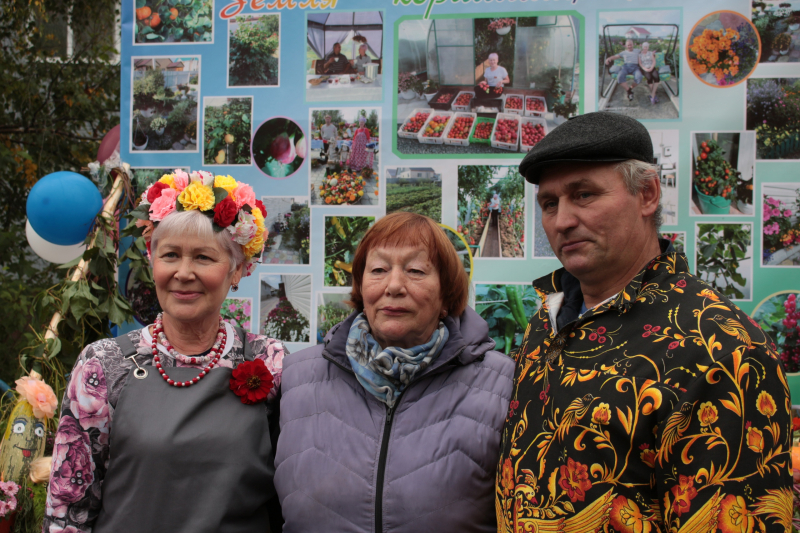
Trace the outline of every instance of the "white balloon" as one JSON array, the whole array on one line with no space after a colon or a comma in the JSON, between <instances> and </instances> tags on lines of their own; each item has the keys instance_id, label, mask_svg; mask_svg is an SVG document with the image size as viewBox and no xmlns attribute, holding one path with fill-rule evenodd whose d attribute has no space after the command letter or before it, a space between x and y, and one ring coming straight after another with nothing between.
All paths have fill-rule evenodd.
<instances>
[{"instance_id":1,"label":"white balloon","mask_svg":"<svg viewBox=\"0 0 800 533\"><path fill-rule=\"evenodd\" d=\"M73 245L57 245L45 240L35 232L29 221L26 220L26 236L29 244L33 251L43 259L58 264L62 264L67 263L77 258L83 254L85 250L85 244L81 242Z\"/></svg>"}]
</instances>

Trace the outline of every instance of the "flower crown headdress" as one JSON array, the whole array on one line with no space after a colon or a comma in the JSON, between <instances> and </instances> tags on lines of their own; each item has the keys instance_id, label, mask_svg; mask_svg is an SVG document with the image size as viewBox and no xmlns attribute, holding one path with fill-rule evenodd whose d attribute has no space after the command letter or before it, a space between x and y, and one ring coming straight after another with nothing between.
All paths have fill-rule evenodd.
<instances>
[{"instance_id":1,"label":"flower crown headdress","mask_svg":"<svg viewBox=\"0 0 800 533\"><path fill-rule=\"evenodd\" d=\"M216 176L206 171L196 171L189 174L177 168L173 173L164 175L142 193L140 203L130 214L137 219L136 226L144 228L142 235L145 239L149 256L151 234L161 220L174 211L198 210L211 219L214 231L219 232L227 228L234 241L241 245L246 259L243 271L243 277L252 274L264 248L266 234L264 220L267 213L262 201L256 199L252 187L229 176Z\"/></svg>"}]
</instances>

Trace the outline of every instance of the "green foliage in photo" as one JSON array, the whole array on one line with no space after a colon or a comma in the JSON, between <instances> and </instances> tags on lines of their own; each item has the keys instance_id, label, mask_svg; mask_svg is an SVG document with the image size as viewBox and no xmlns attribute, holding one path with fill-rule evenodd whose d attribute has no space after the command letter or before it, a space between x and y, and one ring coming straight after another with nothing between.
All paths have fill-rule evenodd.
<instances>
[{"instance_id":1,"label":"green foliage in photo","mask_svg":"<svg viewBox=\"0 0 800 533\"><path fill-rule=\"evenodd\" d=\"M489 327L489 336L496 342L496 349L508 354L520 347L529 320L537 311L540 305L540 301L533 287L529 285L501 284L476 284L475 308L478 313L487 323Z\"/></svg>"},{"instance_id":2,"label":"green foliage in photo","mask_svg":"<svg viewBox=\"0 0 800 533\"><path fill-rule=\"evenodd\" d=\"M213 41L213 0L135 0L135 21L134 32L135 42L140 44L209 42Z\"/></svg>"},{"instance_id":3,"label":"green foliage in photo","mask_svg":"<svg viewBox=\"0 0 800 533\"><path fill-rule=\"evenodd\" d=\"M239 25L235 32L231 33L229 47L229 86L270 86L278 84L279 65L280 17L276 15L263 15L254 20L250 20L251 16L237 16L236 21Z\"/></svg>"},{"instance_id":4,"label":"green foliage in photo","mask_svg":"<svg viewBox=\"0 0 800 533\"><path fill-rule=\"evenodd\" d=\"M346 286L352 286L352 264L356 249L363 236L376 220L374 216L351 216L339 217L333 216L325 218L325 252L324 275L324 285L333 287Z\"/></svg>"},{"instance_id":5,"label":"green foliage in photo","mask_svg":"<svg viewBox=\"0 0 800 533\"><path fill-rule=\"evenodd\" d=\"M390 183L386 185L387 195L386 214L402 211L421 214L430 217L441 224L442 189L441 182L429 182L425 180L404 180L404 183Z\"/></svg>"},{"instance_id":6,"label":"green foliage in photo","mask_svg":"<svg viewBox=\"0 0 800 533\"><path fill-rule=\"evenodd\" d=\"M229 98L227 103L220 106L206 106L204 110L204 142L203 161L204 165L223 164L251 164L250 152L252 103L252 98L247 98Z\"/></svg>"},{"instance_id":7,"label":"green foliage in photo","mask_svg":"<svg viewBox=\"0 0 800 533\"><path fill-rule=\"evenodd\" d=\"M698 236L696 244L697 262L697 274L710 285L731 299L744 299L749 296L743 292L747 282L739 270L742 262L752 258L746 255L752 240L752 228L750 224L739 224L722 223L718 224L698 224Z\"/></svg>"}]
</instances>

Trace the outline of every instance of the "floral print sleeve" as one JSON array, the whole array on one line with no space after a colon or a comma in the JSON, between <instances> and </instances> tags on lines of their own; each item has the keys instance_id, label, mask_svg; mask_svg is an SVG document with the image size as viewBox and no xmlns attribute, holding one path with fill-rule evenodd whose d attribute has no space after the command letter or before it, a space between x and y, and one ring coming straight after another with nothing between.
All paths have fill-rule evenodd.
<instances>
[{"instance_id":1,"label":"floral print sleeve","mask_svg":"<svg viewBox=\"0 0 800 533\"><path fill-rule=\"evenodd\" d=\"M87 346L80 355L71 373L62 403L60 420L54 443L52 468L47 498L43 531L47 533L90 533L101 508L102 485L110 458L109 442L114 410L124 385L134 365L131 360L123 358L119 345L112 339L105 339ZM273 387L266 401L266 412L269 417L275 410L278 398L283 359L288 353L281 342L267 337L248 333L247 337L256 358L262 359L273 376ZM127 334L138 352L136 359L139 365L152 366L150 335L138 330ZM244 360L244 347L239 337L229 330L229 338L233 340L219 362L220 367L234 368ZM167 356L162 358L162 364L166 367L175 365L175 360Z\"/></svg>"}]
</instances>

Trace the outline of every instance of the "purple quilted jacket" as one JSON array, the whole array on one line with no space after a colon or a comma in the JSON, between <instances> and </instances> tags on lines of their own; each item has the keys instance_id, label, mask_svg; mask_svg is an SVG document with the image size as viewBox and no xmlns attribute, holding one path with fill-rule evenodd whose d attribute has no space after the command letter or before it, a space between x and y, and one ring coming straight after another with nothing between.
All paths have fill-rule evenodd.
<instances>
[{"instance_id":1,"label":"purple quilted jacket","mask_svg":"<svg viewBox=\"0 0 800 533\"><path fill-rule=\"evenodd\" d=\"M488 325L469 307L461 317L444 319L451 335L440 356L408 386L392 411L363 389L355 377L345 353L346 339L355 313L328 333L324 344L291 354L284 360L280 422L281 430L276 452L275 483L282 506L286 533L335 532L439 533L493 532L497 531L493 495L501 432L508 411L515 363L510 358L494 350L494 342L488 336Z\"/></svg>"}]
</instances>

